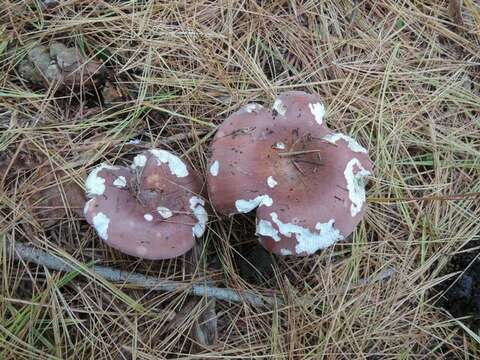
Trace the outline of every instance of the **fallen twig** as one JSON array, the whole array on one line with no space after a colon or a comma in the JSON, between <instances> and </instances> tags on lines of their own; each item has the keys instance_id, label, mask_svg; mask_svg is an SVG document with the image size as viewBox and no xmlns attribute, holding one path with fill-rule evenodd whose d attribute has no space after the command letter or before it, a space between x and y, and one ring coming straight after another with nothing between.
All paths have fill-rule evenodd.
<instances>
[{"instance_id":1,"label":"fallen twig","mask_svg":"<svg viewBox=\"0 0 480 360\"><path fill-rule=\"evenodd\" d=\"M271 297L259 295L252 292L227 288L221 288L213 286L201 284L192 284L160 279L153 277L137 273L124 271L108 267L96 265L88 269L107 280L114 282L122 282L152 290L168 292L179 291L185 291L192 295L205 297L220 300L240 303L245 302L255 306L260 306L271 308L275 305L285 305L283 299L276 297ZM7 250L13 256L20 260L35 263L57 271L78 271L83 272L83 270L68 260L35 248L27 244L16 243L14 248L7 246ZM394 268L390 267L371 277L360 280L354 284L355 287L367 285L385 280L391 277L396 271Z\"/></svg>"},{"instance_id":2,"label":"fallen twig","mask_svg":"<svg viewBox=\"0 0 480 360\"><path fill-rule=\"evenodd\" d=\"M199 296L204 296L220 300L240 303L245 302L257 306L271 307L275 304L282 305L283 301L278 298L263 296L250 292L199 284L192 284L159 279L157 278L137 273L124 271L108 267L100 266L92 266L89 270L107 280L114 282L123 282L152 290L169 292L178 291L185 291L192 295ZM57 271L78 271L85 272L83 270L68 260L35 248L27 244L16 243L14 249L7 245L7 251L13 256L20 260L35 263Z\"/></svg>"}]
</instances>

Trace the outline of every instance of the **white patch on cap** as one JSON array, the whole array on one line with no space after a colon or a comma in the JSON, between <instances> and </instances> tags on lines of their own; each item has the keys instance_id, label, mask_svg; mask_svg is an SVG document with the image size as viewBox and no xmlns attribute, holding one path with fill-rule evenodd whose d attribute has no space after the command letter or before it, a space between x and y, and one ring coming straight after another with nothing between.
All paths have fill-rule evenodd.
<instances>
[{"instance_id":1,"label":"white patch on cap","mask_svg":"<svg viewBox=\"0 0 480 360\"><path fill-rule=\"evenodd\" d=\"M105 179L97 174L103 169L110 170L115 170L117 167L112 166L102 163L93 170L88 176L85 183L86 191L88 197L92 197L104 194L106 188L105 183Z\"/></svg>"},{"instance_id":2,"label":"white patch on cap","mask_svg":"<svg viewBox=\"0 0 480 360\"><path fill-rule=\"evenodd\" d=\"M353 217L357 215L361 210L366 200L365 185L366 185L364 179L371 174L368 170L364 169L360 162L357 158L354 158L348 162L344 171L344 175L346 180L348 193L349 198L351 202L351 216ZM355 166L360 169L355 172L354 168Z\"/></svg>"},{"instance_id":3,"label":"white patch on cap","mask_svg":"<svg viewBox=\"0 0 480 360\"><path fill-rule=\"evenodd\" d=\"M197 220L197 222L192 229L193 235L197 237L201 237L205 232L206 226L208 219L208 215L204 207L205 203L203 200L198 197L194 196L189 199L190 204L190 208L193 212L194 215Z\"/></svg>"},{"instance_id":4,"label":"white patch on cap","mask_svg":"<svg viewBox=\"0 0 480 360\"><path fill-rule=\"evenodd\" d=\"M137 246L135 249L136 254L141 257L145 256L148 252L148 249L144 246Z\"/></svg>"},{"instance_id":5,"label":"white patch on cap","mask_svg":"<svg viewBox=\"0 0 480 360\"><path fill-rule=\"evenodd\" d=\"M169 209L165 207L157 207L157 211L160 215L161 216L166 219L172 217L173 215L172 211Z\"/></svg>"},{"instance_id":6,"label":"white patch on cap","mask_svg":"<svg viewBox=\"0 0 480 360\"><path fill-rule=\"evenodd\" d=\"M127 142L127 144L129 144L136 145L141 143L141 140L139 139L133 139Z\"/></svg>"},{"instance_id":7,"label":"white patch on cap","mask_svg":"<svg viewBox=\"0 0 480 360\"><path fill-rule=\"evenodd\" d=\"M123 188L127 186L126 178L123 176L118 176L112 184L118 188Z\"/></svg>"},{"instance_id":8,"label":"white patch on cap","mask_svg":"<svg viewBox=\"0 0 480 360\"><path fill-rule=\"evenodd\" d=\"M271 176L270 175L267 179L267 184L270 188L274 188L279 183Z\"/></svg>"},{"instance_id":9,"label":"white patch on cap","mask_svg":"<svg viewBox=\"0 0 480 360\"><path fill-rule=\"evenodd\" d=\"M135 168L140 167L144 167L147 161L147 157L145 155L141 154L134 157L132 167Z\"/></svg>"},{"instance_id":10,"label":"white patch on cap","mask_svg":"<svg viewBox=\"0 0 480 360\"><path fill-rule=\"evenodd\" d=\"M271 222L266 220L261 219L257 222L256 227L256 235L266 236L269 237L273 238L273 240L277 242L281 240L278 230L274 228Z\"/></svg>"},{"instance_id":11,"label":"white patch on cap","mask_svg":"<svg viewBox=\"0 0 480 360\"><path fill-rule=\"evenodd\" d=\"M262 205L267 206L272 206L273 202L273 200L267 195L261 195L251 200L245 200L241 199L236 201L235 204L236 208L239 213L247 213L258 207Z\"/></svg>"},{"instance_id":12,"label":"white patch on cap","mask_svg":"<svg viewBox=\"0 0 480 360\"><path fill-rule=\"evenodd\" d=\"M365 148L360 145L356 140L344 134L339 133L335 133L333 134L329 134L322 138L322 139L334 144L340 139L342 139L347 142L347 145L351 151L360 153L364 153L367 154L368 152Z\"/></svg>"},{"instance_id":13,"label":"white patch on cap","mask_svg":"<svg viewBox=\"0 0 480 360\"><path fill-rule=\"evenodd\" d=\"M256 112L264 108L263 107L263 106L259 104L255 103L251 103L244 106L245 111L249 113L254 112Z\"/></svg>"},{"instance_id":14,"label":"white patch on cap","mask_svg":"<svg viewBox=\"0 0 480 360\"><path fill-rule=\"evenodd\" d=\"M278 149L282 150L286 148L285 144L282 142L278 142L275 144L275 148Z\"/></svg>"},{"instance_id":15,"label":"white patch on cap","mask_svg":"<svg viewBox=\"0 0 480 360\"><path fill-rule=\"evenodd\" d=\"M285 105L283 104L282 100L277 98L274 102L274 103L272 107L277 113L283 116L286 114L287 109Z\"/></svg>"},{"instance_id":16,"label":"white patch on cap","mask_svg":"<svg viewBox=\"0 0 480 360\"><path fill-rule=\"evenodd\" d=\"M153 216L152 215L147 213L148 214L144 214L144 218L145 220L150 222L151 221L153 220Z\"/></svg>"},{"instance_id":17,"label":"white patch on cap","mask_svg":"<svg viewBox=\"0 0 480 360\"><path fill-rule=\"evenodd\" d=\"M210 167L210 174L213 176L217 176L219 172L219 161L217 160L215 160Z\"/></svg>"},{"instance_id":18,"label":"white patch on cap","mask_svg":"<svg viewBox=\"0 0 480 360\"><path fill-rule=\"evenodd\" d=\"M278 216L274 211L270 215L273 221L277 226L279 230L279 233L287 237L291 237L293 235L296 237L297 243L295 250L297 254L304 252L308 254L314 254L318 249L323 249L333 244L338 241L343 239L343 237L338 230L334 229L334 219L332 219L327 223L317 223L315 227L316 232L301 226L289 223L284 223L279 220Z\"/></svg>"},{"instance_id":19,"label":"white patch on cap","mask_svg":"<svg viewBox=\"0 0 480 360\"><path fill-rule=\"evenodd\" d=\"M91 205L91 202L95 199L91 199L87 201L84 206L83 212L85 217L87 217L87 214Z\"/></svg>"},{"instance_id":20,"label":"white patch on cap","mask_svg":"<svg viewBox=\"0 0 480 360\"><path fill-rule=\"evenodd\" d=\"M314 117L316 122L320 125L322 125L323 121L323 118L325 114L325 108L323 104L319 103L313 103L315 104L310 103L309 106L310 110Z\"/></svg>"},{"instance_id":21,"label":"white patch on cap","mask_svg":"<svg viewBox=\"0 0 480 360\"><path fill-rule=\"evenodd\" d=\"M177 156L172 154L167 151L158 149L153 149L149 151L158 159L159 164L164 163L168 164L168 166L172 174L180 178L188 176L188 172L187 167L183 161Z\"/></svg>"},{"instance_id":22,"label":"white patch on cap","mask_svg":"<svg viewBox=\"0 0 480 360\"><path fill-rule=\"evenodd\" d=\"M292 255L293 255L292 251L289 251L291 250L285 248L281 248L280 251L281 255L285 256Z\"/></svg>"},{"instance_id":23,"label":"white patch on cap","mask_svg":"<svg viewBox=\"0 0 480 360\"><path fill-rule=\"evenodd\" d=\"M100 238L104 240L108 240L108 233L107 233L110 220L104 213L100 212L94 216L92 220L93 224L94 227Z\"/></svg>"}]
</instances>

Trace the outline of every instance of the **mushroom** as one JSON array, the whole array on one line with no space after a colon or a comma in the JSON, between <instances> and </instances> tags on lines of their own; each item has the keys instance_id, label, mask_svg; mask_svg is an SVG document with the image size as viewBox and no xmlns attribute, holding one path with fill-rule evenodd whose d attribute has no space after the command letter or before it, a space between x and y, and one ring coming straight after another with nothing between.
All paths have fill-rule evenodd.
<instances>
[{"instance_id":1,"label":"mushroom","mask_svg":"<svg viewBox=\"0 0 480 360\"><path fill-rule=\"evenodd\" d=\"M365 185L367 176L372 173L372 165L366 149L353 139L345 135L331 131L324 122L325 107L317 95L295 91L282 94L275 101L271 110L256 104L248 104L227 118L220 127L213 140L207 183L211 203L218 212L225 215L250 212L256 209L256 232L262 245L275 254L304 256L325 248L350 235L364 216L366 205Z\"/></svg>"},{"instance_id":2,"label":"mushroom","mask_svg":"<svg viewBox=\"0 0 480 360\"><path fill-rule=\"evenodd\" d=\"M153 149L141 153L135 157L130 167L114 166L103 164L96 167L86 179L86 192L90 200L85 204L84 213L87 220L95 229L100 238L113 247L126 254L148 259L165 259L177 257L191 249L195 242L195 237L203 236L208 218L204 202L200 195L202 185L199 176L189 165L173 154L164 150Z\"/></svg>"},{"instance_id":3,"label":"mushroom","mask_svg":"<svg viewBox=\"0 0 480 360\"><path fill-rule=\"evenodd\" d=\"M53 169L47 158L41 153L37 153L31 149L27 142L21 145L15 143L10 145L0 153L0 181L11 180L15 178L24 178L27 180L19 185L18 181L6 181L21 188L25 197L21 199L21 203L29 210L35 219L41 222L43 227L49 227L70 215L84 216L82 210L86 201L84 193L81 186L72 178L72 174L62 169L58 168ZM0 126L0 133L2 130Z\"/></svg>"},{"instance_id":4,"label":"mushroom","mask_svg":"<svg viewBox=\"0 0 480 360\"><path fill-rule=\"evenodd\" d=\"M57 170L53 173L50 167L45 166L39 168L37 174L38 181L34 184L36 191L28 198L26 202L32 210L32 212L36 219L41 221L45 227L53 225L59 220L66 217L65 216L70 212L80 217L82 216L82 210L86 201L84 193L79 185L73 181L67 173L62 170ZM64 181L62 178L66 178Z\"/></svg>"},{"instance_id":5,"label":"mushroom","mask_svg":"<svg viewBox=\"0 0 480 360\"><path fill-rule=\"evenodd\" d=\"M79 50L75 48L70 48L59 42L52 42L49 46L39 45L33 47L28 51L27 55L20 63L18 67L20 75L25 79L33 83L49 86L53 83L58 83L59 89L72 88L78 88L82 86L87 89L94 89L101 85L105 82L106 70L104 66L100 61L83 56Z\"/></svg>"}]
</instances>

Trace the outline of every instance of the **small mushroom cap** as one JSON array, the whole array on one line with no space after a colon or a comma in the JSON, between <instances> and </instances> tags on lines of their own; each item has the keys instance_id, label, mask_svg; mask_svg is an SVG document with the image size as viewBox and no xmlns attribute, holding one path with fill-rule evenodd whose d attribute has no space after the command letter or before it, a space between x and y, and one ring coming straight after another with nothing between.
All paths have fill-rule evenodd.
<instances>
[{"instance_id":1,"label":"small mushroom cap","mask_svg":"<svg viewBox=\"0 0 480 360\"><path fill-rule=\"evenodd\" d=\"M38 183L34 184L40 189L32 195L29 201L35 217L43 222L45 226L50 226L54 224L60 219L65 218L70 211L78 216L82 216L82 210L85 204L86 200L84 193L81 187L73 181L61 169L51 173L50 167L41 167L38 172Z\"/></svg>"},{"instance_id":2,"label":"small mushroom cap","mask_svg":"<svg viewBox=\"0 0 480 360\"><path fill-rule=\"evenodd\" d=\"M93 170L87 179L86 186L87 192L91 199L87 203L84 210L87 221L94 227L98 234L106 243L124 253L147 259L166 259L179 256L187 252L194 245L195 237L203 235L206 226L207 218L203 200L199 196L202 184L199 177L191 167L176 156L166 151L154 149L137 155L131 167L109 166L103 164Z\"/></svg>"},{"instance_id":3,"label":"small mushroom cap","mask_svg":"<svg viewBox=\"0 0 480 360\"><path fill-rule=\"evenodd\" d=\"M326 127L323 117L325 109L319 97L301 92L289 92L277 97L272 110L247 105L232 115L222 124L213 141L212 154L208 176L208 187L211 204L222 214L244 213L257 209L257 233L263 246L268 250L281 255L307 255L345 238L351 233L361 220L365 211L365 177L371 174L372 166L366 150L353 139L345 135L334 133Z\"/></svg>"},{"instance_id":4,"label":"small mushroom cap","mask_svg":"<svg viewBox=\"0 0 480 360\"><path fill-rule=\"evenodd\" d=\"M58 83L59 89L84 87L87 89L93 89L104 83L106 75L106 69L100 61L83 56L79 50L75 48L70 48L59 42L53 42L48 46L40 45L36 46L29 50L26 58L21 61L18 68L20 73L23 78L34 83L44 83L45 86L49 86L53 83Z\"/></svg>"}]
</instances>

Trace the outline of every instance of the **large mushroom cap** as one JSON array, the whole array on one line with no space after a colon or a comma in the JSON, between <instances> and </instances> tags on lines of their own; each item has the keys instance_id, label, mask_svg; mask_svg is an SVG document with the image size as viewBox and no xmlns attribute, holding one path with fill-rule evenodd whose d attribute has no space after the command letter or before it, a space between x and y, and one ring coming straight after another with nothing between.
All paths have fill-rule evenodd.
<instances>
[{"instance_id":1,"label":"large mushroom cap","mask_svg":"<svg viewBox=\"0 0 480 360\"><path fill-rule=\"evenodd\" d=\"M153 149L137 155L130 168L117 166L100 165L91 172L86 181L87 196L92 197L85 206L84 212L87 220L95 229L100 237L109 245L127 254L148 259L165 259L179 256L187 252L194 245L195 237L202 236L206 226L207 214L203 206L204 202L198 194L201 192L201 181L195 171L178 157L164 150Z\"/></svg>"},{"instance_id":2,"label":"large mushroom cap","mask_svg":"<svg viewBox=\"0 0 480 360\"><path fill-rule=\"evenodd\" d=\"M222 214L247 213L257 208L257 233L263 246L268 250L281 255L309 255L347 237L361 221L365 211L365 179L373 169L366 150L353 139L345 135L333 132L326 127L323 120L325 109L320 97L302 92L288 92L279 96L270 110L256 104L248 104L227 118L220 127L213 141L211 159L209 164L208 189L212 205Z\"/></svg>"}]
</instances>

